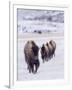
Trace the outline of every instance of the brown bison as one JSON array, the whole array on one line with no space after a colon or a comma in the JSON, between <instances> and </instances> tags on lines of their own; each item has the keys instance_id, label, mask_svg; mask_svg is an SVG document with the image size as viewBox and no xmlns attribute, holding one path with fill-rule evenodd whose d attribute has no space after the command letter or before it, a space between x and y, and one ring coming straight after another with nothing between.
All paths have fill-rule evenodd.
<instances>
[{"instance_id":1,"label":"brown bison","mask_svg":"<svg viewBox=\"0 0 72 90\"><path fill-rule=\"evenodd\" d=\"M45 60L46 61L47 61L53 57L53 54L55 56L56 43L52 40L50 40L48 44L48 41L47 43L42 45L41 50L41 57L44 63Z\"/></svg>"},{"instance_id":2,"label":"brown bison","mask_svg":"<svg viewBox=\"0 0 72 90\"><path fill-rule=\"evenodd\" d=\"M51 40L50 39L49 43L52 47L52 49L50 53L50 56L53 57L53 54L55 56L56 45L55 41Z\"/></svg>"},{"instance_id":3,"label":"brown bison","mask_svg":"<svg viewBox=\"0 0 72 90\"><path fill-rule=\"evenodd\" d=\"M49 53L49 49L47 45L45 44L43 44L41 48L41 57L44 63L45 60L48 61Z\"/></svg>"},{"instance_id":4,"label":"brown bison","mask_svg":"<svg viewBox=\"0 0 72 90\"><path fill-rule=\"evenodd\" d=\"M35 43L35 42L31 40L26 43L24 48L25 60L27 64L27 68L31 74L32 71L32 73L36 73L40 64L38 57L39 48L38 47ZM34 67L35 67L35 68L34 69Z\"/></svg>"}]
</instances>

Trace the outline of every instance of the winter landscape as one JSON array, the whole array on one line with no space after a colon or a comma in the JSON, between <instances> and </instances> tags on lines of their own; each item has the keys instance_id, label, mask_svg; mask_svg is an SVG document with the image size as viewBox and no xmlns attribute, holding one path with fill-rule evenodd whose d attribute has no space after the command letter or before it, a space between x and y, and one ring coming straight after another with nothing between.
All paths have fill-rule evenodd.
<instances>
[{"instance_id":1,"label":"winter landscape","mask_svg":"<svg viewBox=\"0 0 72 90\"><path fill-rule=\"evenodd\" d=\"M64 79L64 11L50 10L31 10L17 9L17 25L18 37L17 42L18 40L17 47L18 45L17 49L18 53L17 51L18 56L17 65L18 63L17 68L18 66L17 71L17 78L19 81L30 80L49 80L60 79ZM39 47L39 56L40 66L36 74L30 73L29 73L27 69L27 65L25 61L24 48L25 45L28 40L34 40L35 42ZM56 42L56 46L55 57L54 57L50 60L47 62L43 63L42 60L40 50L42 49L40 49L43 43L45 43L51 40L54 40Z\"/></svg>"}]
</instances>

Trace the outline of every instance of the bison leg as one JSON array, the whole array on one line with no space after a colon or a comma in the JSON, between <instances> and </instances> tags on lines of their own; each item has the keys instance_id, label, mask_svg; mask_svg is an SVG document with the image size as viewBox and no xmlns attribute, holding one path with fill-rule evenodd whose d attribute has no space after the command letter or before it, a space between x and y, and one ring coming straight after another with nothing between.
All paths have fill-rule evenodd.
<instances>
[{"instance_id":1,"label":"bison leg","mask_svg":"<svg viewBox=\"0 0 72 90\"><path fill-rule=\"evenodd\" d=\"M25 61L27 64L27 69L29 69L29 64L28 59L25 53Z\"/></svg>"},{"instance_id":2,"label":"bison leg","mask_svg":"<svg viewBox=\"0 0 72 90\"><path fill-rule=\"evenodd\" d=\"M45 58L44 54L42 57L41 55L41 57L43 61L44 64Z\"/></svg>"},{"instance_id":3,"label":"bison leg","mask_svg":"<svg viewBox=\"0 0 72 90\"><path fill-rule=\"evenodd\" d=\"M30 65L28 66L29 72L30 73L31 73L31 69Z\"/></svg>"},{"instance_id":4,"label":"bison leg","mask_svg":"<svg viewBox=\"0 0 72 90\"><path fill-rule=\"evenodd\" d=\"M54 52L54 56L55 58L55 54Z\"/></svg>"},{"instance_id":5,"label":"bison leg","mask_svg":"<svg viewBox=\"0 0 72 90\"><path fill-rule=\"evenodd\" d=\"M29 73L31 73L32 69L32 65L30 61L28 64Z\"/></svg>"},{"instance_id":6,"label":"bison leg","mask_svg":"<svg viewBox=\"0 0 72 90\"><path fill-rule=\"evenodd\" d=\"M48 60L47 56L45 60L48 61Z\"/></svg>"},{"instance_id":7,"label":"bison leg","mask_svg":"<svg viewBox=\"0 0 72 90\"><path fill-rule=\"evenodd\" d=\"M39 60L36 60L35 65L35 71L34 72L36 73L38 69L40 64Z\"/></svg>"},{"instance_id":8,"label":"bison leg","mask_svg":"<svg viewBox=\"0 0 72 90\"><path fill-rule=\"evenodd\" d=\"M39 60L32 60L29 65L30 67L29 66L29 71L33 73L36 73L40 64Z\"/></svg>"},{"instance_id":9,"label":"bison leg","mask_svg":"<svg viewBox=\"0 0 72 90\"><path fill-rule=\"evenodd\" d=\"M28 68L29 66L29 73L34 72L34 66L32 60L30 60L29 64Z\"/></svg>"},{"instance_id":10,"label":"bison leg","mask_svg":"<svg viewBox=\"0 0 72 90\"><path fill-rule=\"evenodd\" d=\"M45 60L43 58L43 64Z\"/></svg>"},{"instance_id":11,"label":"bison leg","mask_svg":"<svg viewBox=\"0 0 72 90\"><path fill-rule=\"evenodd\" d=\"M34 64L32 64L31 66L32 74L34 71Z\"/></svg>"},{"instance_id":12,"label":"bison leg","mask_svg":"<svg viewBox=\"0 0 72 90\"><path fill-rule=\"evenodd\" d=\"M46 60L47 61L50 59L47 57Z\"/></svg>"}]
</instances>

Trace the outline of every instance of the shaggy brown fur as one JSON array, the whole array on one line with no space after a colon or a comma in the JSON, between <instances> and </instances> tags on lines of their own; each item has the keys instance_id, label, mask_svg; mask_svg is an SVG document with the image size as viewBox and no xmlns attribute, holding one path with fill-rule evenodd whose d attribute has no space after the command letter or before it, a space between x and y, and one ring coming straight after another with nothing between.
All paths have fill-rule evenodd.
<instances>
[{"instance_id":1,"label":"shaggy brown fur","mask_svg":"<svg viewBox=\"0 0 72 90\"><path fill-rule=\"evenodd\" d=\"M41 50L41 57L44 63L45 60L46 61L47 61L53 57L53 54L55 57L56 44L53 40L50 40L48 44L48 41L47 43L42 45Z\"/></svg>"},{"instance_id":2,"label":"shaggy brown fur","mask_svg":"<svg viewBox=\"0 0 72 90\"><path fill-rule=\"evenodd\" d=\"M52 57L54 55L55 56L56 45L55 41L51 40L49 42L53 49L51 55L52 53Z\"/></svg>"},{"instance_id":3,"label":"shaggy brown fur","mask_svg":"<svg viewBox=\"0 0 72 90\"><path fill-rule=\"evenodd\" d=\"M44 63L45 60L48 61L49 51L49 49L47 45L45 44L43 44L41 48L41 57Z\"/></svg>"},{"instance_id":4,"label":"shaggy brown fur","mask_svg":"<svg viewBox=\"0 0 72 90\"><path fill-rule=\"evenodd\" d=\"M27 67L29 71L29 72L36 73L40 64L39 62L38 55L39 49L37 45L36 45L34 41L30 40L32 41L28 41L25 45L24 49L25 59L26 62L28 67ZM34 67L35 65L35 69L34 71Z\"/></svg>"}]
</instances>

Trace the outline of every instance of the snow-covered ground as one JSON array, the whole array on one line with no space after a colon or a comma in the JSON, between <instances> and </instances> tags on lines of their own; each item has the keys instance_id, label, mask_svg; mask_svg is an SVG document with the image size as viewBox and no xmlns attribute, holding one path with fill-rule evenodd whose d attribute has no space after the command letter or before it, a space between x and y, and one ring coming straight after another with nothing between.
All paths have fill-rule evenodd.
<instances>
[{"instance_id":1,"label":"snow-covered ground","mask_svg":"<svg viewBox=\"0 0 72 90\"><path fill-rule=\"evenodd\" d=\"M28 33L33 32L34 32L34 33L39 31L48 33L49 32L57 32L62 33L64 29L64 23L56 22L40 21L41 20L21 20L23 21L18 21L18 31L19 33L23 33L30 32Z\"/></svg>"},{"instance_id":2,"label":"snow-covered ground","mask_svg":"<svg viewBox=\"0 0 72 90\"><path fill-rule=\"evenodd\" d=\"M36 10L31 9L33 10L23 9L17 9L17 19L18 17L17 22L18 32L20 33L33 32L34 32L34 33L38 31L43 32L63 32L64 28L64 11L58 10L40 10L34 9Z\"/></svg>"},{"instance_id":3,"label":"snow-covered ground","mask_svg":"<svg viewBox=\"0 0 72 90\"><path fill-rule=\"evenodd\" d=\"M63 34L61 35L60 33L52 34L40 34L42 35L36 34L30 34L32 33L28 34L18 35L18 71L17 69L18 73L18 80L22 81L23 80L46 80L59 79L63 79L64 77L64 38ZM30 74L27 69L27 65L25 61L24 54L23 52L25 43L29 40L34 40L39 47L41 47L42 44L47 42L47 41L51 40L52 38L56 43L56 47L57 45L56 49L56 53L55 57L54 57L50 60L47 62L43 63L41 57L40 51L39 49L39 54L40 66L37 73L35 74L30 73L32 74Z\"/></svg>"}]
</instances>

